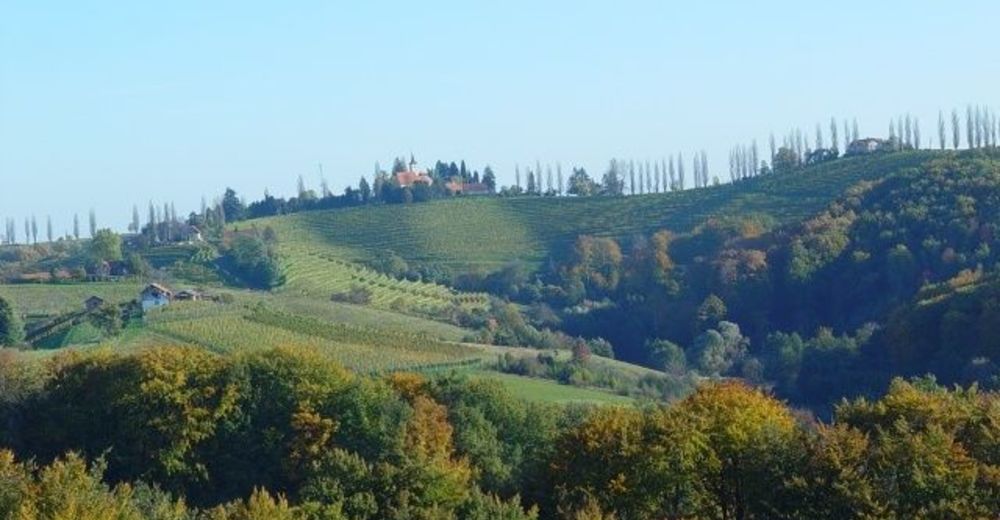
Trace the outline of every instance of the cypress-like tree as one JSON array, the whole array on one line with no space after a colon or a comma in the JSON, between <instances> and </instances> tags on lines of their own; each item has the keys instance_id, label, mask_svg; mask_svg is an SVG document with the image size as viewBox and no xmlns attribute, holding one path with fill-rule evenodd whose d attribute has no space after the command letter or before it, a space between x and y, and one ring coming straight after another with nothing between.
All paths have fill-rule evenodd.
<instances>
[{"instance_id":1,"label":"cypress-like tree","mask_svg":"<svg viewBox=\"0 0 1000 520\"><path fill-rule=\"evenodd\" d=\"M710 181L710 176L708 164L707 152L703 149L701 152L700 168L703 176L704 186L708 185Z\"/></svg>"},{"instance_id":2,"label":"cypress-like tree","mask_svg":"<svg viewBox=\"0 0 1000 520\"><path fill-rule=\"evenodd\" d=\"M825 148L821 125L818 122L816 125L816 142L815 142L817 150Z\"/></svg>"},{"instance_id":3,"label":"cypress-like tree","mask_svg":"<svg viewBox=\"0 0 1000 520\"><path fill-rule=\"evenodd\" d=\"M921 147L921 136L919 118L914 117L913 122L913 145L915 149L919 150Z\"/></svg>"},{"instance_id":4,"label":"cypress-like tree","mask_svg":"<svg viewBox=\"0 0 1000 520\"><path fill-rule=\"evenodd\" d=\"M836 153L839 145L838 130L838 126L835 118L831 117L830 123L831 141L831 147ZM756 150L756 141L754 147ZM756 169L756 163L755 166Z\"/></svg>"},{"instance_id":5,"label":"cypress-like tree","mask_svg":"<svg viewBox=\"0 0 1000 520\"><path fill-rule=\"evenodd\" d=\"M96 235L97 229L97 222L95 210L92 207L89 212L89 225L90 237L92 238Z\"/></svg>"},{"instance_id":6,"label":"cypress-like tree","mask_svg":"<svg viewBox=\"0 0 1000 520\"><path fill-rule=\"evenodd\" d=\"M37 220L34 214L31 217L31 229L32 243L37 244L38 229Z\"/></svg>"},{"instance_id":7,"label":"cypress-like tree","mask_svg":"<svg viewBox=\"0 0 1000 520\"><path fill-rule=\"evenodd\" d=\"M758 145L756 139L752 140L751 155L751 172L753 176L757 176L759 172L758 168L760 163ZM834 147L836 142L836 136L833 137Z\"/></svg>"},{"instance_id":8,"label":"cypress-like tree","mask_svg":"<svg viewBox=\"0 0 1000 520\"><path fill-rule=\"evenodd\" d=\"M564 194L564 180L562 171L561 167L561 163L557 163L557 173L558 189L557 194L561 196Z\"/></svg>"},{"instance_id":9,"label":"cypress-like tree","mask_svg":"<svg viewBox=\"0 0 1000 520\"><path fill-rule=\"evenodd\" d=\"M911 118L910 114L906 114L905 119L905 141L907 146L913 146L914 142L914 137L912 125Z\"/></svg>"},{"instance_id":10,"label":"cypress-like tree","mask_svg":"<svg viewBox=\"0 0 1000 520\"><path fill-rule=\"evenodd\" d=\"M554 188L554 184L553 173L551 165L547 163L546 172L546 193L553 193L555 192Z\"/></svg>"},{"instance_id":11,"label":"cypress-like tree","mask_svg":"<svg viewBox=\"0 0 1000 520\"><path fill-rule=\"evenodd\" d=\"M850 128L849 128L847 119L845 119L843 123L844 135L844 147L845 153L849 146L852 141L851 136L852 134Z\"/></svg>"},{"instance_id":12,"label":"cypress-like tree","mask_svg":"<svg viewBox=\"0 0 1000 520\"><path fill-rule=\"evenodd\" d=\"M956 151L960 146L961 136L961 130L960 117L957 109L953 109L951 118L952 122L952 139L953 147Z\"/></svg>"},{"instance_id":13,"label":"cypress-like tree","mask_svg":"<svg viewBox=\"0 0 1000 520\"><path fill-rule=\"evenodd\" d=\"M683 157L682 153L678 153L677 159L678 179L677 181L678 185L678 189L683 190L685 189L685 173Z\"/></svg>"},{"instance_id":14,"label":"cypress-like tree","mask_svg":"<svg viewBox=\"0 0 1000 520\"><path fill-rule=\"evenodd\" d=\"M515 165L515 185L520 191L521 185L521 177L519 167L518 165Z\"/></svg>"},{"instance_id":15,"label":"cypress-like tree","mask_svg":"<svg viewBox=\"0 0 1000 520\"><path fill-rule=\"evenodd\" d=\"M770 155L770 159L773 163L774 158L777 153L776 142L775 137L773 132L771 132L769 138Z\"/></svg>"},{"instance_id":16,"label":"cypress-like tree","mask_svg":"<svg viewBox=\"0 0 1000 520\"><path fill-rule=\"evenodd\" d=\"M54 237L52 220L50 215L46 217L46 231L47 241L50 243L54 242Z\"/></svg>"},{"instance_id":17,"label":"cypress-like tree","mask_svg":"<svg viewBox=\"0 0 1000 520\"><path fill-rule=\"evenodd\" d=\"M967 146L970 150L975 147L975 132L974 127L975 123L973 111L972 106L968 104L967 109L966 120L967 142Z\"/></svg>"},{"instance_id":18,"label":"cypress-like tree","mask_svg":"<svg viewBox=\"0 0 1000 520\"><path fill-rule=\"evenodd\" d=\"M133 205L132 212L132 218L131 222L129 226L129 231L133 233L138 233L140 226L140 218L138 210L136 205Z\"/></svg>"},{"instance_id":19,"label":"cypress-like tree","mask_svg":"<svg viewBox=\"0 0 1000 520\"><path fill-rule=\"evenodd\" d=\"M859 127L858 122L856 118L854 118L852 123L853 129L852 140L855 141L859 139Z\"/></svg>"},{"instance_id":20,"label":"cypress-like tree","mask_svg":"<svg viewBox=\"0 0 1000 520\"><path fill-rule=\"evenodd\" d=\"M78 214L74 214L73 221L73 235L75 240L80 240L80 226Z\"/></svg>"},{"instance_id":21,"label":"cypress-like tree","mask_svg":"<svg viewBox=\"0 0 1000 520\"><path fill-rule=\"evenodd\" d=\"M148 224L150 231L151 238L154 242L158 240L158 235L156 213L155 208L151 200L148 208Z\"/></svg>"},{"instance_id":22,"label":"cypress-like tree","mask_svg":"<svg viewBox=\"0 0 1000 520\"><path fill-rule=\"evenodd\" d=\"M946 146L946 126L942 111L939 111L938 126L938 131L939 145L941 151L945 150Z\"/></svg>"},{"instance_id":23,"label":"cypress-like tree","mask_svg":"<svg viewBox=\"0 0 1000 520\"><path fill-rule=\"evenodd\" d=\"M629 189L630 195L637 195L636 179L634 165L634 163L630 162L629 167Z\"/></svg>"}]
</instances>

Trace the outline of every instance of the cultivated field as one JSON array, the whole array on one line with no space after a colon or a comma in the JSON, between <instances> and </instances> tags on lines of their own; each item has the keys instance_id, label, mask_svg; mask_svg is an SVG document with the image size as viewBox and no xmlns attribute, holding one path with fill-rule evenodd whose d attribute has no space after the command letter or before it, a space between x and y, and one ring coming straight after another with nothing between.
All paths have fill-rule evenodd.
<instances>
[{"instance_id":1,"label":"cultivated field","mask_svg":"<svg viewBox=\"0 0 1000 520\"><path fill-rule=\"evenodd\" d=\"M366 261L379 250L392 250L409 261L434 263L460 269L476 266L491 269L513 260L537 263L545 259L549 252L572 241L581 234L624 237L667 229L683 233L713 217L758 214L771 216L778 222L793 222L815 214L853 184L919 164L937 153L923 151L849 158L810 167L788 174L763 176L734 184L672 193L628 197L492 198L461 198L408 205L391 205L310 212L258 220L240 225L271 226L288 245L284 247L289 268L289 286L306 292L322 273L323 290L350 285L350 274L333 274L344 269L338 261Z\"/></svg>"}]
</instances>

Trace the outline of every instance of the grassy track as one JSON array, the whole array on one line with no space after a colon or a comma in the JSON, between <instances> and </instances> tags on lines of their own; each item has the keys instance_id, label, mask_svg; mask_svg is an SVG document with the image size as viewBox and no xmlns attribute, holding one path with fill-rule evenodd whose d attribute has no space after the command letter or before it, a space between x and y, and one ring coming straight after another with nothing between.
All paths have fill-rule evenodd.
<instances>
[{"instance_id":1,"label":"grassy track","mask_svg":"<svg viewBox=\"0 0 1000 520\"><path fill-rule=\"evenodd\" d=\"M477 372L474 377L496 380L500 382L516 397L532 401L561 404L577 403L586 404L609 404L624 405L635 404L633 399L596 389L585 388L563 385L553 381L494 372Z\"/></svg>"}]
</instances>

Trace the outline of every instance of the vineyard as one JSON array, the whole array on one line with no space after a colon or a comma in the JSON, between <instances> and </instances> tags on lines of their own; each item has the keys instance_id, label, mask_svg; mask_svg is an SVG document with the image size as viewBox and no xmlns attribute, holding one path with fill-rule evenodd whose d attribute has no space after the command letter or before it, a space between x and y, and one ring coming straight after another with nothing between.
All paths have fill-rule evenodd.
<instances>
[{"instance_id":1,"label":"vineyard","mask_svg":"<svg viewBox=\"0 0 1000 520\"><path fill-rule=\"evenodd\" d=\"M135 282L118 282L114 283L39 284L0 285L0 297L11 300L20 312L30 318L51 316L82 309L85 300L91 296L98 296L109 302L120 303L135 299L142 288L142 284Z\"/></svg>"},{"instance_id":2,"label":"vineyard","mask_svg":"<svg viewBox=\"0 0 1000 520\"><path fill-rule=\"evenodd\" d=\"M435 284L396 279L338 257L336 253L316 246L315 241L293 231L281 235L279 246L286 280L281 290L288 293L328 299L337 294L344 294L356 290L362 290L368 295L365 304L378 308L431 316L439 315L450 306L484 306L487 301L484 295L458 293L447 287Z\"/></svg>"},{"instance_id":3,"label":"vineyard","mask_svg":"<svg viewBox=\"0 0 1000 520\"><path fill-rule=\"evenodd\" d=\"M405 369L428 369L446 366L473 366L486 356L481 351L441 341L428 335L356 326L342 323L333 323L315 318L278 311L262 306L223 305L204 303L174 304L166 309L152 312L147 318L147 327L155 333L221 353L231 353L248 350L290 347L315 349L346 367L363 372L378 372Z\"/></svg>"},{"instance_id":4,"label":"vineyard","mask_svg":"<svg viewBox=\"0 0 1000 520\"><path fill-rule=\"evenodd\" d=\"M802 169L793 173L763 176L739 183L672 193L624 197L496 198L460 198L408 205L390 205L302 213L253 221L252 225L271 226L288 245L285 250L289 267L289 285L306 292L319 280L325 280L321 290L342 289L357 281L349 263L370 260L374 252L390 249L409 261L431 263L462 269L476 266L491 269L513 260L538 264L552 251L583 234L622 237L664 229L685 232L712 217L758 214L771 216L778 222L793 222L814 214L855 183L919 164L936 154L926 151L848 158ZM447 297L445 288L423 296L428 303L438 294ZM379 296L383 304L392 301L392 292L383 292Z\"/></svg>"}]
</instances>

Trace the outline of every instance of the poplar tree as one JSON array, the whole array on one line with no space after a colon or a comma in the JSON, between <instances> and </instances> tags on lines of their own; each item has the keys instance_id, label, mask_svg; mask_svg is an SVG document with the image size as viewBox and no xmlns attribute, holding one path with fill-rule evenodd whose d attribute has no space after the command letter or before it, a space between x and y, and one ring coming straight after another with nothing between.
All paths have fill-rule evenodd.
<instances>
[{"instance_id":1,"label":"poplar tree","mask_svg":"<svg viewBox=\"0 0 1000 520\"><path fill-rule=\"evenodd\" d=\"M952 120L952 135L953 149L958 150L960 146L961 136L961 130L960 117L957 109L953 109L951 118Z\"/></svg>"},{"instance_id":2,"label":"poplar tree","mask_svg":"<svg viewBox=\"0 0 1000 520\"><path fill-rule=\"evenodd\" d=\"M921 136L919 118L914 117L913 122L913 145L915 149L919 150L921 147Z\"/></svg>"},{"instance_id":3,"label":"poplar tree","mask_svg":"<svg viewBox=\"0 0 1000 520\"><path fill-rule=\"evenodd\" d=\"M967 142L967 147L970 149L974 148L975 138L974 123L975 125L973 110L970 104L967 108L966 120Z\"/></svg>"},{"instance_id":4,"label":"poplar tree","mask_svg":"<svg viewBox=\"0 0 1000 520\"><path fill-rule=\"evenodd\" d=\"M89 212L89 223L90 237L92 238L96 235L97 229L97 222L95 210L92 208Z\"/></svg>"},{"instance_id":5,"label":"poplar tree","mask_svg":"<svg viewBox=\"0 0 1000 520\"><path fill-rule=\"evenodd\" d=\"M772 132L769 137L770 155L770 159L772 163L777 153L776 143L774 134Z\"/></svg>"},{"instance_id":6,"label":"poplar tree","mask_svg":"<svg viewBox=\"0 0 1000 520\"><path fill-rule=\"evenodd\" d=\"M138 210L136 205L133 205L132 212L132 218L131 222L129 226L129 231L136 234L139 230L140 224L140 219Z\"/></svg>"},{"instance_id":7,"label":"poplar tree","mask_svg":"<svg viewBox=\"0 0 1000 520\"><path fill-rule=\"evenodd\" d=\"M700 168L703 176L704 186L708 185L710 181L710 175L708 165L707 151L703 150L701 152L701 163Z\"/></svg>"},{"instance_id":8,"label":"poplar tree","mask_svg":"<svg viewBox=\"0 0 1000 520\"><path fill-rule=\"evenodd\" d=\"M74 214L73 221L73 235L75 240L80 240L80 226L78 214Z\"/></svg>"},{"instance_id":9,"label":"poplar tree","mask_svg":"<svg viewBox=\"0 0 1000 520\"><path fill-rule=\"evenodd\" d=\"M547 165L546 170L546 193L554 193L553 180L553 173L551 165Z\"/></svg>"},{"instance_id":10,"label":"poplar tree","mask_svg":"<svg viewBox=\"0 0 1000 520\"><path fill-rule=\"evenodd\" d=\"M38 227L37 222L35 215L31 215L31 227L32 243L37 244Z\"/></svg>"},{"instance_id":11,"label":"poplar tree","mask_svg":"<svg viewBox=\"0 0 1000 520\"><path fill-rule=\"evenodd\" d=\"M844 147L845 153L850 145L852 141L851 136L852 135L851 130L848 125L848 121L845 119L843 123L844 135Z\"/></svg>"},{"instance_id":12,"label":"poplar tree","mask_svg":"<svg viewBox=\"0 0 1000 520\"><path fill-rule=\"evenodd\" d=\"M670 187L671 191L677 190L678 186L677 187L678 182L676 178L676 174L675 161L674 156L671 154L669 158L669 169Z\"/></svg>"},{"instance_id":13,"label":"poplar tree","mask_svg":"<svg viewBox=\"0 0 1000 520\"><path fill-rule=\"evenodd\" d=\"M756 139L752 140L751 155L751 163L752 165L751 172L753 176L757 176L759 172L758 168L760 164L758 146ZM834 136L833 140L836 144L836 137Z\"/></svg>"},{"instance_id":14,"label":"poplar tree","mask_svg":"<svg viewBox=\"0 0 1000 520\"><path fill-rule=\"evenodd\" d=\"M838 150L839 143L838 132L838 126L835 118L831 117L830 123L831 141L831 147L836 153ZM753 145L756 152L756 142L756 140ZM756 153L754 154L756 157Z\"/></svg>"},{"instance_id":15,"label":"poplar tree","mask_svg":"<svg viewBox=\"0 0 1000 520\"><path fill-rule=\"evenodd\" d=\"M817 150L825 148L821 125L818 122L816 125L816 142L815 142Z\"/></svg>"},{"instance_id":16,"label":"poplar tree","mask_svg":"<svg viewBox=\"0 0 1000 520\"><path fill-rule=\"evenodd\" d=\"M518 165L515 165L515 184L519 191L521 187L521 177L519 167Z\"/></svg>"},{"instance_id":17,"label":"poplar tree","mask_svg":"<svg viewBox=\"0 0 1000 520\"><path fill-rule=\"evenodd\" d=\"M913 146L914 142L914 136L911 118L910 114L906 114L905 119L905 132L906 144L909 146Z\"/></svg>"},{"instance_id":18,"label":"poplar tree","mask_svg":"<svg viewBox=\"0 0 1000 520\"><path fill-rule=\"evenodd\" d=\"M629 169L629 185L630 195L636 195L636 180L635 175L634 164L630 162Z\"/></svg>"},{"instance_id":19,"label":"poplar tree","mask_svg":"<svg viewBox=\"0 0 1000 520\"><path fill-rule=\"evenodd\" d=\"M645 177L645 187L647 193L652 193L654 192L652 180L652 173L650 169L650 164L648 160L647 160L644 167Z\"/></svg>"},{"instance_id":20,"label":"poplar tree","mask_svg":"<svg viewBox=\"0 0 1000 520\"><path fill-rule=\"evenodd\" d=\"M30 219L27 217L25 217L24 222L24 241L25 245L30 244L31 240L30 225Z\"/></svg>"},{"instance_id":21,"label":"poplar tree","mask_svg":"<svg viewBox=\"0 0 1000 520\"><path fill-rule=\"evenodd\" d=\"M656 193L661 193L661 175L660 164L654 162L654 168L655 190Z\"/></svg>"},{"instance_id":22,"label":"poplar tree","mask_svg":"<svg viewBox=\"0 0 1000 520\"><path fill-rule=\"evenodd\" d=\"M157 228L156 213L155 208L151 200L148 208L148 224L150 231L151 238L154 242L158 240L158 233Z\"/></svg>"},{"instance_id":23,"label":"poplar tree","mask_svg":"<svg viewBox=\"0 0 1000 520\"><path fill-rule=\"evenodd\" d=\"M50 215L46 217L46 234L48 242L50 243L54 242L54 237L52 220Z\"/></svg>"},{"instance_id":24,"label":"poplar tree","mask_svg":"<svg viewBox=\"0 0 1000 520\"><path fill-rule=\"evenodd\" d=\"M684 190L685 186L685 173L683 157L682 153L678 153L677 161L678 177L678 190Z\"/></svg>"},{"instance_id":25,"label":"poplar tree","mask_svg":"<svg viewBox=\"0 0 1000 520\"><path fill-rule=\"evenodd\" d=\"M557 172L558 190L557 192L561 197L564 193L564 181L563 174L561 168L561 163L557 163Z\"/></svg>"},{"instance_id":26,"label":"poplar tree","mask_svg":"<svg viewBox=\"0 0 1000 520\"><path fill-rule=\"evenodd\" d=\"M853 125L853 129L852 140L855 141L859 139L859 127L858 122L856 118L854 118L852 123Z\"/></svg>"},{"instance_id":27,"label":"poplar tree","mask_svg":"<svg viewBox=\"0 0 1000 520\"><path fill-rule=\"evenodd\" d=\"M939 111L938 126L938 131L939 145L941 151L945 150L946 146L946 126L942 111Z\"/></svg>"}]
</instances>

